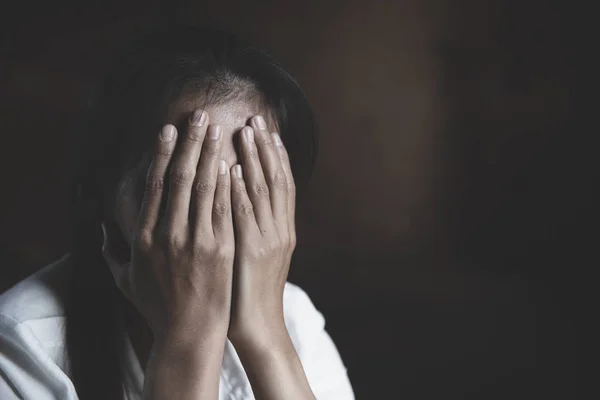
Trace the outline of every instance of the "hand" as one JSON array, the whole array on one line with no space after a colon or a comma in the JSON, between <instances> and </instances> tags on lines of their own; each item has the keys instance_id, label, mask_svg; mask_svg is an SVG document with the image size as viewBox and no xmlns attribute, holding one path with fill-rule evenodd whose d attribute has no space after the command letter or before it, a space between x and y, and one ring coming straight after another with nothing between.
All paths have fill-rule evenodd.
<instances>
[{"instance_id":1,"label":"hand","mask_svg":"<svg viewBox=\"0 0 600 400\"><path fill-rule=\"evenodd\" d=\"M177 130L172 124L164 126L157 141L155 154L148 172L143 201L131 248L131 262L120 266L111 253L110 238L103 223L105 238L103 254L119 287L148 322L156 338L167 335L172 338L174 330L190 339L198 337L198 329L210 325L212 333L222 331L224 339L228 327L231 301L232 272L235 246L230 201L230 186L229 167L221 158L223 142L220 126L208 124L209 116L201 110L195 111L175 153ZM168 193L164 193L163 182L168 183ZM161 206L163 197L167 204ZM164 215L159 215L159 210L164 210Z\"/></svg>"},{"instance_id":2,"label":"hand","mask_svg":"<svg viewBox=\"0 0 600 400\"><path fill-rule=\"evenodd\" d=\"M287 334L283 317L283 293L291 259L296 244L295 223L295 186L287 153L277 133L268 133L264 118L257 116L252 119L251 126L243 127L240 156L243 166L237 165L232 168L232 200L236 238L235 248L233 302L228 335L235 346L258 340L268 340L276 335Z\"/></svg>"}]
</instances>

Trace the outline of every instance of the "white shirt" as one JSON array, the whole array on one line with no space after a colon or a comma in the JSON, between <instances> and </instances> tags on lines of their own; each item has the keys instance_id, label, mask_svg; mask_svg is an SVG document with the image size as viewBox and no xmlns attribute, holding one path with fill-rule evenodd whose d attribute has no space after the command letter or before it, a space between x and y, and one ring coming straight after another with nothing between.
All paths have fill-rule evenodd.
<instances>
[{"instance_id":1,"label":"white shirt","mask_svg":"<svg viewBox=\"0 0 600 400\"><path fill-rule=\"evenodd\" d=\"M68 361L65 357L65 314L59 297L66 281L65 256L22 281L0 296L0 400L22 399L29 400L75 400L79 398L69 377ZM303 290L287 282L284 293L285 322L314 394L318 400L354 400L353 392L343 363L333 342L324 329L324 319ZM231 343L227 341L220 375L219 400L249 400L254 399L250 385L237 353ZM125 398L129 400L140 399L143 387L144 372L126 334Z\"/></svg>"}]
</instances>

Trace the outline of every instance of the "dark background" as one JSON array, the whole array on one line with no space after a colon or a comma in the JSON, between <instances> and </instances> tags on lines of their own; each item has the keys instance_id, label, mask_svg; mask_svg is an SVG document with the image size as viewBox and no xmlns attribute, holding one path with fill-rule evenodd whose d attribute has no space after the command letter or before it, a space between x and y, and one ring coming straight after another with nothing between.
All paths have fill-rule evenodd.
<instances>
[{"instance_id":1,"label":"dark background","mask_svg":"<svg viewBox=\"0 0 600 400\"><path fill-rule=\"evenodd\" d=\"M583 309L594 263L587 258L597 242L590 221L597 175L594 147L581 142L579 133L597 134L587 124L583 91L588 85L584 55L596 51L583 45L589 37L583 11L562 2L446 0L360 1L205 1L108 0L80 2L17 2L1 14L0 41L1 116L0 291L66 252L69 246L68 159L76 133L76 119L95 80L107 69L108 56L161 17L232 29L273 53L299 79L316 111L321 131L321 151L310 193L298 211L298 245L290 280L301 285L328 319L328 329L342 353L358 399L486 399L577 398L577 316Z\"/></svg>"}]
</instances>

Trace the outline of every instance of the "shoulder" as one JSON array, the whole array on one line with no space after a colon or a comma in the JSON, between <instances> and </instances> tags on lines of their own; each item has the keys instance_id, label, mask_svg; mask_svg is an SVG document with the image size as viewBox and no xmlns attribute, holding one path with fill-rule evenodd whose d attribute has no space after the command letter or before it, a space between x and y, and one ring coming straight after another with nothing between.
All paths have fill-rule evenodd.
<instances>
[{"instance_id":1,"label":"shoulder","mask_svg":"<svg viewBox=\"0 0 600 400\"><path fill-rule=\"evenodd\" d=\"M45 267L18 283L0 296L0 314L16 323L55 317L64 317L64 303L66 295L68 279L68 257L66 256Z\"/></svg>"},{"instance_id":2,"label":"shoulder","mask_svg":"<svg viewBox=\"0 0 600 400\"><path fill-rule=\"evenodd\" d=\"M47 266L20 282L0 296L0 361L0 398L9 398L19 397L44 399L57 398L69 398L72 391L70 382L66 375L67 363L64 350L65 326L64 303L68 278L68 271L65 257Z\"/></svg>"}]
</instances>

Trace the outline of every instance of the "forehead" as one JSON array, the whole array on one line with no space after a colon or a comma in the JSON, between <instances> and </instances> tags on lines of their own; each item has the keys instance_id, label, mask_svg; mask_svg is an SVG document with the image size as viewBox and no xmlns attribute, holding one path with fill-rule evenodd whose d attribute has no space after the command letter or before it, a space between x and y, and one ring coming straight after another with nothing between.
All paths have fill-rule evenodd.
<instances>
[{"instance_id":1,"label":"forehead","mask_svg":"<svg viewBox=\"0 0 600 400\"><path fill-rule=\"evenodd\" d=\"M249 123L250 118L256 115L264 116L270 131L277 131L277 125L271 113L260 99L254 100L243 100L235 99L218 104L206 104L205 100L199 95L187 95L170 105L167 114L164 124L169 123L175 125L178 129L185 128L187 120L196 108L202 108L209 114L209 124L217 124L221 126L224 136L231 136L240 130Z\"/></svg>"},{"instance_id":2,"label":"forehead","mask_svg":"<svg viewBox=\"0 0 600 400\"><path fill-rule=\"evenodd\" d=\"M248 124L250 118L256 115L260 115L264 117L271 132L275 132L279 130L276 122L268 109L260 101L242 100L233 100L219 104L207 105L202 96L185 96L169 105L165 118L162 122L163 125L168 123L176 126L179 132L184 132L189 117L196 108L203 108L209 115L209 124L217 124L221 126L225 143L223 151L223 157L231 166L237 162L237 154L234 143L234 137L242 128ZM117 190L121 198L125 198L136 195L140 199L143 195L143 184L152 157L150 152L131 170L124 174Z\"/></svg>"}]
</instances>

